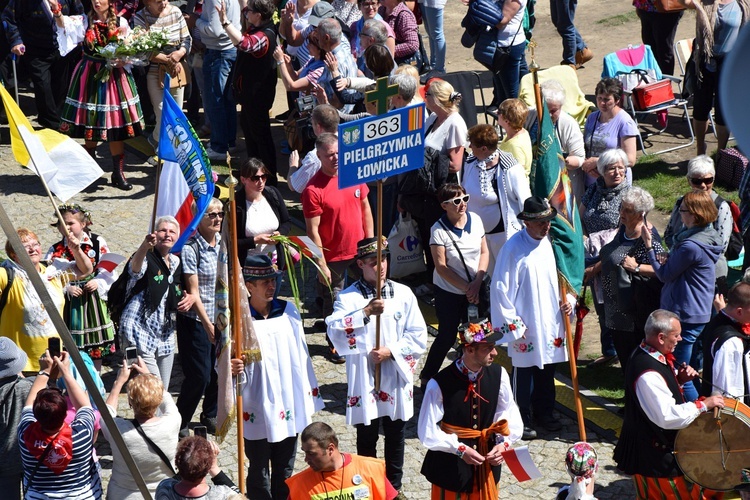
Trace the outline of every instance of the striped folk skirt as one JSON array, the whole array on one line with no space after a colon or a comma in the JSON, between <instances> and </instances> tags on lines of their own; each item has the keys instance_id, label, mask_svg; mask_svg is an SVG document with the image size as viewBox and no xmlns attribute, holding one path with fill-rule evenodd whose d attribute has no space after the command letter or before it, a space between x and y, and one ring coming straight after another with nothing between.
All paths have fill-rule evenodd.
<instances>
[{"instance_id":1,"label":"striped folk skirt","mask_svg":"<svg viewBox=\"0 0 750 500\"><path fill-rule=\"evenodd\" d=\"M85 55L74 70L69 89L62 112L60 131L72 137L93 141L121 141L141 135L144 126L140 101L135 82L130 72L122 68L110 68L108 80L102 81L98 74L102 71L106 71L106 60Z\"/></svg>"},{"instance_id":2,"label":"striped folk skirt","mask_svg":"<svg viewBox=\"0 0 750 500\"><path fill-rule=\"evenodd\" d=\"M106 303L99 295L98 291L90 292L85 292L77 297L67 295L64 310L64 318L78 349L85 352L93 359L100 359L114 351L115 329L109 315ZM68 283L82 288L88 280L74 281Z\"/></svg>"},{"instance_id":3,"label":"striped folk skirt","mask_svg":"<svg viewBox=\"0 0 750 500\"><path fill-rule=\"evenodd\" d=\"M636 474L632 476L636 490L636 496L637 500L719 500L723 498L723 493L709 490L688 481L682 476L667 478L657 478L644 476Z\"/></svg>"}]
</instances>

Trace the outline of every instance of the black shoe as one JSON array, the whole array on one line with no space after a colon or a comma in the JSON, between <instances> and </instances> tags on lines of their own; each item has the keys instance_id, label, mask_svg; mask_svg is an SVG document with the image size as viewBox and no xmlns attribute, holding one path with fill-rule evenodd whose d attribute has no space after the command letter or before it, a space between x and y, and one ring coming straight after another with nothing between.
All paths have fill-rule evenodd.
<instances>
[{"instance_id":1,"label":"black shoe","mask_svg":"<svg viewBox=\"0 0 750 500\"><path fill-rule=\"evenodd\" d=\"M332 363L337 364L343 364L346 362L345 358L338 353L335 348L331 347L329 351L329 359Z\"/></svg>"},{"instance_id":2,"label":"black shoe","mask_svg":"<svg viewBox=\"0 0 750 500\"><path fill-rule=\"evenodd\" d=\"M314 322L313 327L312 327L314 332L319 332L323 333L327 332L327 325L324 320L318 320Z\"/></svg>"},{"instance_id":3,"label":"black shoe","mask_svg":"<svg viewBox=\"0 0 750 500\"><path fill-rule=\"evenodd\" d=\"M562 424L556 419L550 416L542 419L537 419L536 422L537 426L541 426L546 430L552 432L559 432L562 428Z\"/></svg>"},{"instance_id":4,"label":"black shoe","mask_svg":"<svg viewBox=\"0 0 750 500\"><path fill-rule=\"evenodd\" d=\"M206 427L207 433L215 435L216 431L217 421L216 417L205 417L201 412L200 419L200 424Z\"/></svg>"},{"instance_id":5,"label":"black shoe","mask_svg":"<svg viewBox=\"0 0 750 500\"><path fill-rule=\"evenodd\" d=\"M536 439L537 437L537 432L532 428L524 426L523 430L522 439L526 441Z\"/></svg>"}]
</instances>

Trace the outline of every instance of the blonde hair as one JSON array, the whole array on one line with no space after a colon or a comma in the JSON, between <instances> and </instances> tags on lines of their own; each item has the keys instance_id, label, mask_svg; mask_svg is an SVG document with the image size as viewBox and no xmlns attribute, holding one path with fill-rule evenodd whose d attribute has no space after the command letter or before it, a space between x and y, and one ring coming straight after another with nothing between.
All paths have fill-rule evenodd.
<instances>
[{"instance_id":1,"label":"blonde hair","mask_svg":"<svg viewBox=\"0 0 750 500\"><path fill-rule=\"evenodd\" d=\"M528 107L524 102L516 98L505 99L500 105L498 112L507 122L509 126L516 130L520 130L523 127L528 116Z\"/></svg>"},{"instance_id":2,"label":"blonde hair","mask_svg":"<svg viewBox=\"0 0 750 500\"><path fill-rule=\"evenodd\" d=\"M162 402L163 398L164 387L160 378L152 374L140 374L129 382L128 387L128 399L136 417L143 417L152 418L155 414L157 409Z\"/></svg>"},{"instance_id":3,"label":"blonde hair","mask_svg":"<svg viewBox=\"0 0 750 500\"><path fill-rule=\"evenodd\" d=\"M457 97L453 87L449 82L437 79L432 81L428 89L428 92L433 95L436 105L440 108L449 113L457 113L459 109L457 104L460 100L460 93Z\"/></svg>"}]
</instances>

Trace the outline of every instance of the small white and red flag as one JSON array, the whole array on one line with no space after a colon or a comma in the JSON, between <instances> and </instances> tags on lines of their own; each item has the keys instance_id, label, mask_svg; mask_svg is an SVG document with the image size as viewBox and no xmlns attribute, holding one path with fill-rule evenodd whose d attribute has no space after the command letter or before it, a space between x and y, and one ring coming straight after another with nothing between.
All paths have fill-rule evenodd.
<instances>
[{"instance_id":1,"label":"small white and red flag","mask_svg":"<svg viewBox=\"0 0 750 500\"><path fill-rule=\"evenodd\" d=\"M96 266L96 270L101 270L106 271L111 273L122 263L126 260L126 257L115 253L107 252L109 253L102 254L97 265Z\"/></svg>"},{"instance_id":2,"label":"small white and red flag","mask_svg":"<svg viewBox=\"0 0 750 500\"><path fill-rule=\"evenodd\" d=\"M518 481L522 482L542 477L541 473L534 463L532 459L527 446L524 446L516 448L510 449L502 453L504 460L511 472Z\"/></svg>"}]
</instances>

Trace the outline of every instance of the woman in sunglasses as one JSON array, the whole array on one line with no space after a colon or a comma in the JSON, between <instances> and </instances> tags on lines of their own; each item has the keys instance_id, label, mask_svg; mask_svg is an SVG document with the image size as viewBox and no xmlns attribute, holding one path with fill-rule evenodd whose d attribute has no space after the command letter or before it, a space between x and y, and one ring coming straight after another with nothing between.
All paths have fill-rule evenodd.
<instances>
[{"instance_id":1,"label":"woman in sunglasses","mask_svg":"<svg viewBox=\"0 0 750 500\"><path fill-rule=\"evenodd\" d=\"M256 158L249 158L242 166L240 170L240 185L236 193L236 216L238 240L239 260L243 263L248 255L264 254L269 256L273 262L277 262L278 254L276 244L270 237L280 235L286 235L290 232L291 226L290 218L281 194L277 188L266 184L269 175L269 171L262 161Z\"/></svg>"},{"instance_id":2,"label":"woman in sunglasses","mask_svg":"<svg viewBox=\"0 0 750 500\"><path fill-rule=\"evenodd\" d=\"M478 304L480 288L489 263L489 253L486 243L484 227L481 219L478 215L468 211L469 196L463 187L455 183L447 183L438 190L437 197L445 214L432 226L430 242L430 247L435 265L433 276L435 307L439 324L437 337L430 350L421 374L422 388L438 372L446 355L454 343L458 325L468 320L467 309L470 304Z\"/></svg>"},{"instance_id":3,"label":"woman in sunglasses","mask_svg":"<svg viewBox=\"0 0 750 500\"><path fill-rule=\"evenodd\" d=\"M728 272L727 260L724 255L728 246L733 227L733 221L729 203L718 195L713 189L715 176L715 169L713 160L708 155L701 155L689 160L687 170L687 179L693 192L702 191L708 193L718 209L718 217L713 223L713 227L718 233L721 240L722 253L716 266L716 282L724 295L728 290L726 286L726 280ZM675 245L677 235L686 228L679 213L683 198L679 197L676 202L664 233L664 240L669 249Z\"/></svg>"}]
</instances>

